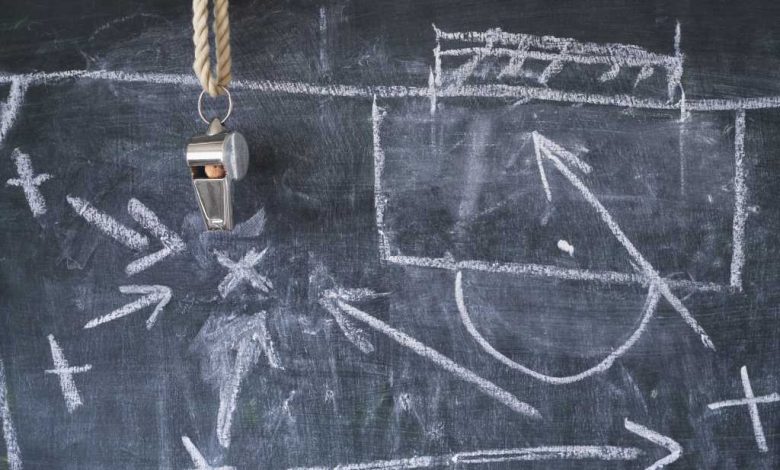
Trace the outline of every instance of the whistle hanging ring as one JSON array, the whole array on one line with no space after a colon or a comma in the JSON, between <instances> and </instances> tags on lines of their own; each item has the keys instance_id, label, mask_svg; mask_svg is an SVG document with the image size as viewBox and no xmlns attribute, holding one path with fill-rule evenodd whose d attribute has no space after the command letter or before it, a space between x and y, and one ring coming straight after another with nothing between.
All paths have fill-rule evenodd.
<instances>
[{"instance_id":1,"label":"whistle hanging ring","mask_svg":"<svg viewBox=\"0 0 780 470\"><path fill-rule=\"evenodd\" d=\"M229 91L226 86L218 85L225 93L227 97L228 101L228 108L226 113L224 117L220 119L220 123L224 124L230 116L232 112L233 108L233 103L231 95ZM198 99L197 108L200 119L207 124L211 124L212 120L206 118L204 114L203 107L203 99L206 93L206 90L202 90L200 94Z\"/></svg>"}]
</instances>

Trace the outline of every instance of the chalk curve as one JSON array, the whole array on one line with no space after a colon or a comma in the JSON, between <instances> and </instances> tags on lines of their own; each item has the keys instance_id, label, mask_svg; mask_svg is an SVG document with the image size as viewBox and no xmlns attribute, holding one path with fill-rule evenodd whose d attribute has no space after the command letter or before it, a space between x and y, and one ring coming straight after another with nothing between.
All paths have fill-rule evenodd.
<instances>
[{"instance_id":1,"label":"chalk curve","mask_svg":"<svg viewBox=\"0 0 780 470\"><path fill-rule=\"evenodd\" d=\"M597 364L576 374L564 376L555 376L542 373L529 368L513 360L495 349L477 329L471 318L469 311L466 305L463 292L462 271L457 271L455 279L455 298L461 320L470 335L489 355L510 368L520 372L542 382L554 385L562 385L574 383L607 370L613 365L615 361L631 349L646 330L647 326L654 315L661 295L657 283L651 284L648 291L639 324L626 341L608 355Z\"/></svg>"}]
</instances>

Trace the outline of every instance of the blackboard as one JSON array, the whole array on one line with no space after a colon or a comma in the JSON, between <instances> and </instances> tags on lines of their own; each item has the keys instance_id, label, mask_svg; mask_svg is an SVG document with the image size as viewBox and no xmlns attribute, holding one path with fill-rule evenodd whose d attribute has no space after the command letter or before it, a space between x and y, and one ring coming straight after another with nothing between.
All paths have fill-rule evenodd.
<instances>
[{"instance_id":1,"label":"blackboard","mask_svg":"<svg viewBox=\"0 0 780 470\"><path fill-rule=\"evenodd\" d=\"M779 264L780 6L773 1L685 2L422 0L231 1L235 111L225 126L246 136L251 156L248 175L234 186L234 231L207 232L198 209L183 151L189 139L206 131L195 110L199 86L192 72L191 11L187 1L19 2L4 6L0 22L0 221L0 467L9 469L574 468L771 469L780 466ZM222 112L224 100L207 100L208 113Z\"/></svg>"}]
</instances>

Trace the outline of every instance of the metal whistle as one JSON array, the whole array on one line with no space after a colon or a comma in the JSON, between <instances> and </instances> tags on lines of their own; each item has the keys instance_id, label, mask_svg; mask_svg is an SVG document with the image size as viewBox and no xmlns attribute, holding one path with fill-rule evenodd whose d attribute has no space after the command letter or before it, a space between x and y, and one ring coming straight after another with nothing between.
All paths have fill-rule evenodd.
<instances>
[{"instance_id":1,"label":"metal whistle","mask_svg":"<svg viewBox=\"0 0 780 470\"><path fill-rule=\"evenodd\" d=\"M206 135L192 137L186 149L186 159L191 171L193 186L201 212L208 230L231 230L234 224L232 209L232 182L243 179L247 171L249 160L248 147L244 138L239 132L227 132L219 118L214 118L210 123Z\"/></svg>"}]
</instances>

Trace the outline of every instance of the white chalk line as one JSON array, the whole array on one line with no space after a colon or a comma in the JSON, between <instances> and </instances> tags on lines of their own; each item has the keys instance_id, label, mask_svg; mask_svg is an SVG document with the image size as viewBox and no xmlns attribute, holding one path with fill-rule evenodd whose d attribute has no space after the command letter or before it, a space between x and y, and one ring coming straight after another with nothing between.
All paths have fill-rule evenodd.
<instances>
[{"instance_id":1,"label":"white chalk line","mask_svg":"<svg viewBox=\"0 0 780 470\"><path fill-rule=\"evenodd\" d=\"M374 198L377 228L379 240L379 249L381 259L386 259L389 255L389 241L384 228L384 214L387 202L386 197L383 193L382 178L384 170L385 158L385 154L381 142L381 126L383 118L386 114L384 109L378 107L375 96L372 105L372 125L373 147L374 171Z\"/></svg>"},{"instance_id":2,"label":"white chalk line","mask_svg":"<svg viewBox=\"0 0 780 470\"><path fill-rule=\"evenodd\" d=\"M16 166L18 177L7 180L6 185L10 186L21 187L33 216L36 217L45 214L47 210L45 201L38 187L44 182L52 178L50 174L45 173L35 174L32 167L30 156L24 153L19 148L15 148L11 154Z\"/></svg>"},{"instance_id":3,"label":"white chalk line","mask_svg":"<svg viewBox=\"0 0 780 470\"><path fill-rule=\"evenodd\" d=\"M365 354L369 354L374 352L375 348L366 335L365 331L355 326L345 315L339 308L335 300L326 298L321 298L319 302L322 307L331 314L344 335L349 341Z\"/></svg>"},{"instance_id":4,"label":"white chalk line","mask_svg":"<svg viewBox=\"0 0 780 470\"><path fill-rule=\"evenodd\" d=\"M9 402L8 399L8 390L4 362L0 358L0 418L2 422L3 436L6 449L7 462L10 470L23 470L23 464L21 452L18 443Z\"/></svg>"},{"instance_id":5,"label":"white chalk line","mask_svg":"<svg viewBox=\"0 0 780 470\"><path fill-rule=\"evenodd\" d=\"M431 456L422 456L403 459L381 460L332 466L296 467L287 470L395 470L453 466L459 468L463 465L481 465L499 463L530 461L573 460L633 461L647 453L636 447L624 447L604 445L560 445L520 448L490 449ZM682 447L674 440L626 418L624 424L625 429L667 450L669 454L650 465L646 470L659 470L679 459L682 454Z\"/></svg>"},{"instance_id":6,"label":"white chalk line","mask_svg":"<svg viewBox=\"0 0 780 470\"><path fill-rule=\"evenodd\" d=\"M678 110L682 105L661 100L636 98L630 95L605 95L559 91L545 88L505 85L478 85L440 88L436 95L441 98L457 98L461 97L531 99L547 101L615 106L642 109L663 109ZM417 97L431 99L429 86L371 86L338 84L326 85L292 81L262 81L234 80L231 84L231 89L244 89L265 93L371 99L376 98L404 98ZM101 70L91 71L79 70L25 74L0 74L0 83L7 83L19 80L34 85L69 79L88 79L132 83L165 84L194 88L200 86L193 75L150 73L141 73ZM685 106L688 111L724 111L742 109L765 109L780 108L780 95L748 98L688 100ZM437 68L437 80L440 75Z\"/></svg>"},{"instance_id":7,"label":"white chalk line","mask_svg":"<svg viewBox=\"0 0 780 470\"><path fill-rule=\"evenodd\" d=\"M235 470L235 468L231 466L212 467L202 454L192 442L188 436L182 436L181 438L182 442L190 457L196 470Z\"/></svg>"},{"instance_id":8,"label":"white chalk line","mask_svg":"<svg viewBox=\"0 0 780 470\"><path fill-rule=\"evenodd\" d=\"M641 273L627 273L612 271L597 271L582 269L565 268L549 265L497 262L491 262L476 260L469 260L457 261L451 258L437 258L393 255L386 259L389 263L406 266L437 269L451 271L474 271L542 278L552 278L565 280L597 282L605 284L628 285L638 285L645 286L651 284L653 279ZM721 284L684 280L664 278L665 282L672 288L701 292L728 292L732 290L729 286Z\"/></svg>"},{"instance_id":9,"label":"white chalk line","mask_svg":"<svg viewBox=\"0 0 780 470\"><path fill-rule=\"evenodd\" d=\"M337 304L343 312L355 319L364 323L387 336L418 355L427 359L462 380L474 385L485 394L492 397L517 412L531 418L540 419L541 415L538 410L526 403L521 401L513 395L489 381L456 363L447 357L410 336L396 329L376 318L338 299Z\"/></svg>"},{"instance_id":10,"label":"white chalk line","mask_svg":"<svg viewBox=\"0 0 780 470\"><path fill-rule=\"evenodd\" d=\"M635 422L625 419L624 422L624 427L628 430L651 442L668 450L670 454L655 462L644 470L659 470L676 461L683 455L683 448L677 442L672 439Z\"/></svg>"},{"instance_id":11,"label":"white chalk line","mask_svg":"<svg viewBox=\"0 0 780 470\"><path fill-rule=\"evenodd\" d=\"M728 407L741 406L746 406L748 409L756 442L760 452L764 453L768 452L768 448L765 435L757 404L765 404L774 403L780 401L780 394L774 393L767 395L756 397L753 391L746 366L742 366L740 370L741 380L745 397L744 399L739 399L727 400L708 404L709 410L715 410Z\"/></svg>"},{"instance_id":12,"label":"white chalk line","mask_svg":"<svg viewBox=\"0 0 780 470\"><path fill-rule=\"evenodd\" d=\"M714 350L715 347L708 335L678 298L673 294L668 284L660 276L628 238L611 215L580 178L563 163L553 152L542 146L542 152L582 195L589 204L593 207L612 233L648 278L657 283L661 293L677 311L688 325L699 335L702 342L706 347Z\"/></svg>"},{"instance_id":13,"label":"white chalk line","mask_svg":"<svg viewBox=\"0 0 780 470\"><path fill-rule=\"evenodd\" d=\"M543 382L556 385L571 384L607 370L613 366L614 362L630 350L640 338L645 331L656 310L660 295L657 284L651 285L646 298L639 324L627 340L596 365L576 374L565 376L553 376L538 372L520 364L496 350L478 330L472 320L465 302L463 291L462 272L458 271L456 275L455 286L455 296L457 306L462 322L473 339L492 357L509 367Z\"/></svg>"},{"instance_id":14,"label":"white chalk line","mask_svg":"<svg viewBox=\"0 0 780 470\"><path fill-rule=\"evenodd\" d=\"M764 431L757 405L756 401L751 401L747 404L752 424L757 445L761 452L768 452L768 448ZM740 371L743 388L746 398L751 399L755 398L746 367L744 365Z\"/></svg>"},{"instance_id":15,"label":"white chalk line","mask_svg":"<svg viewBox=\"0 0 780 470\"><path fill-rule=\"evenodd\" d=\"M220 444L223 448L229 448L231 443L231 437L233 417L237 407L237 401L240 391L242 382L254 363L255 349L256 347L252 338L244 338L237 346L235 361L232 372L227 383L220 387L220 400L217 418L217 437Z\"/></svg>"},{"instance_id":16,"label":"white chalk line","mask_svg":"<svg viewBox=\"0 0 780 470\"><path fill-rule=\"evenodd\" d=\"M745 261L744 244L745 230L748 214L747 207L747 193L744 143L745 137L745 110L736 111L734 136L735 156L734 195L734 211L732 235L732 243L733 247L730 278L730 283L733 288L742 290L742 273Z\"/></svg>"},{"instance_id":17,"label":"white chalk line","mask_svg":"<svg viewBox=\"0 0 780 470\"><path fill-rule=\"evenodd\" d=\"M5 103L0 104L0 149L3 145L4 141L17 118L22 105L30 82L23 76L16 75L6 80L0 80L4 83L10 83L10 88L8 97Z\"/></svg>"},{"instance_id":18,"label":"white chalk line","mask_svg":"<svg viewBox=\"0 0 780 470\"><path fill-rule=\"evenodd\" d=\"M128 264L125 270L126 274L131 275L144 271L165 258L170 255L183 252L186 247L184 242L179 235L175 233L162 223L154 212L138 200L132 197L128 202L127 211L135 221L148 230L163 243L163 248L156 252L135 260Z\"/></svg>"},{"instance_id":19,"label":"white chalk line","mask_svg":"<svg viewBox=\"0 0 780 470\"><path fill-rule=\"evenodd\" d=\"M752 403L759 404L766 404L780 401L780 394L776 393L772 393L772 394L751 398L728 400L708 404L708 408L712 410L729 407L744 405L748 405Z\"/></svg>"},{"instance_id":20,"label":"white chalk line","mask_svg":"<svg viewBox=\"0 0 780 470\"><path fill-rule=\"evenodd\" d=\"M546 35L542 36L522 33L508 33L496 27L485 31L453 32L445 32L432 24L438 42L443 40L487 44L493 46L499 45L512 46L524 45L538 49L553 50L561 50L565 45L568 51L579 55L602 56L610 56L618 59L627 60L631 59L635 60L640 57L645 58L645 63L662 62L676 63L679 59L679 54L673 56L660 54L649 51L638 46L618 43L598 43L579 41L573 38L558 37Z\"/></svg>"},{"instance_id":21,"label":"white chalk line","mask_svg":"<svg viewBox=\"0 0 780 470\"><path fill-rule=\"evenodd\" d=\"M143 285L127 285L119 287L120 292L124 294L142 294L144 296L113 311L103 316L94 319L85 324L84 329L90 329L98 326L124 317L156 303L153 313L148 318L146 322L147 329L151 329L154 325L159 315L172 298L172 294L171 289L166 286L156 285L147 286Z\"/></svg>"},{"instance_id":22,"label":"white chalk line","mask_svg":"<svg viewBox=\"0 0 780 470\"><path fill-rule=\"evenodd\" d=\"M112 217L96 209L92 204L85 200L74 196L67 195L66 200L78 215L97 228L106 235L128 247L135 250L141 250L148 247L149 241L147 237L119 223Z\"/></svg>"},{"instance_id":23,"label":"white chalk line","mask_svg":"<svg viewBox=\"0 0 780 470\"><path fill-rule=\"evenodd\" d=\"M68 362L64 355L62 350L53 335L48 335L54 369L45 370L45 373L55 374L59 376L60 387L66 404L67 412L72 413L83 404L81 397L73 379L73 374L89 371L93 367L89 364L78 367L70 367Z\"/></svg>"}]
</instances>

